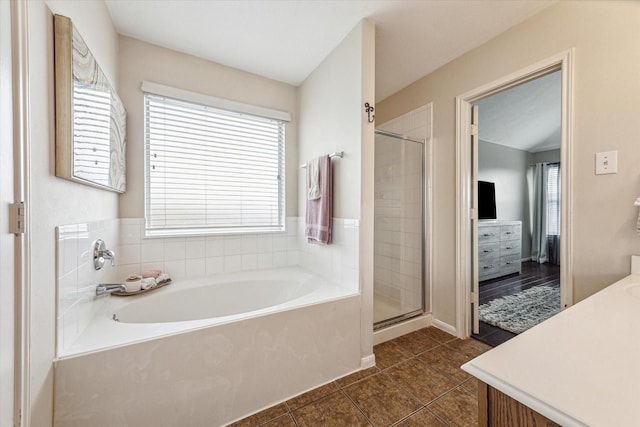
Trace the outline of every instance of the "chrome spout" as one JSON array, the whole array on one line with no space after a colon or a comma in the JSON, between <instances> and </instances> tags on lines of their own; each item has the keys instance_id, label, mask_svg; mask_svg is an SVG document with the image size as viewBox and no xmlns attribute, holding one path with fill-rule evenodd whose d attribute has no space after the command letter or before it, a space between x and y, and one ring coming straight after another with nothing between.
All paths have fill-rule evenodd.
<instances>
[{"instance_id":1,"label":"chrome spout","mask_svg":"<svg viewBox=\"0 0 640 427\"><path fill-rule=\"evenodd\" d=\"M96 296L102 296L100 295L110 294L117 291L123 292L127 292L127 287L123 284L98 284L96 288Z\"/></svg>"}]
</instances>

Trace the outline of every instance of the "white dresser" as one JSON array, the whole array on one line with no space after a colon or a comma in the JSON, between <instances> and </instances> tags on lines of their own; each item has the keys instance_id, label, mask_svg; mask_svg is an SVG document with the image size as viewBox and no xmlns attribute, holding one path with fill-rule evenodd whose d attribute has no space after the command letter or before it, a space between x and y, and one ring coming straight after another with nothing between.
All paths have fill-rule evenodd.
<instances>
[{"instance_id":1,"label":"white dresser","mask_svg":"<svg viewBox=\"0 0 640 427\"><path fill-rule=\"evenodd\" d=\"M478 221L478 251L479 281L486 280L511 274L521 272L521 256L522 226L521 221L513 221L487 220L489 221Z\"/></svg>"}]
</instances>

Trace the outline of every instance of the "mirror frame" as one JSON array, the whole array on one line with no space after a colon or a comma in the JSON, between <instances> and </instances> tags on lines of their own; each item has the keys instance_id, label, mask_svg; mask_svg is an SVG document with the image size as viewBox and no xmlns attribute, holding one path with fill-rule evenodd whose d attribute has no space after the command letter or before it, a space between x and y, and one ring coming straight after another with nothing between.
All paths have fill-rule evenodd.
<instances>
[{"instance_id":1,"label":"mirror frame","mask_svg":"<svg viewBox=\"0 0 640 427\"><path fill-rule=\"evenodd\" d=\"M55 130L56 151L55 174L59 177L95 187L121 193L126 192L126 163L125 159L126 139L126 112L121 101L70 19L61 15L54 15L54 55L55 77ZM74 82L81 82L86 86L96 88L100 91L108 92L110 96L109 131L109 148L108 159L104 156L95 160L95 164L101 163L108 164L108 177L106 182L101 182L82 172L79 165L81 160L74 130L74 121L76 117L74 109ZM73 59L77 57L81 59L82 63ZM98 152L94 146L93 153Z\"/></svg>"}]
</instances>

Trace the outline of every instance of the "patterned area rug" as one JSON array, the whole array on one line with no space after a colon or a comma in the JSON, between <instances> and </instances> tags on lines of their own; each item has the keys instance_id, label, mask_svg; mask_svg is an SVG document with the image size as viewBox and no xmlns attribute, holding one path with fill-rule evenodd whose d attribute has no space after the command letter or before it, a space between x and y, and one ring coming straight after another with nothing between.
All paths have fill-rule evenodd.
<instances>
[{"instance_id":1,"label":"patterned area rug","mask_svg":"<svg viewBox=\"0 0 640 427\"><path fill-rule=\"evenodd\" d=\"M481 321L498 327L505 330L518 334L532 327L556 314L560 311L560 289L556 287L540 286L536 286L515 294L499 298L479 306L479 317Z\"/></svg>"}]
</instances>

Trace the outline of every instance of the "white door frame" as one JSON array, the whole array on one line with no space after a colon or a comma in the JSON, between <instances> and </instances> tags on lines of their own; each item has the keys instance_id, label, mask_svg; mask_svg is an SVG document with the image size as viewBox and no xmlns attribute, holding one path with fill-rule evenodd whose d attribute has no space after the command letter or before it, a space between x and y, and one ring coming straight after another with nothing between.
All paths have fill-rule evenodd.
<instances>
[{"instance_id":1,"label":"white door frame","mask_svg":"<svg viewBox=\"0 0 640 427\"><path fill-rule=\"evenodd\" d=\"M561 302L563 309L573 304L572 214L573 210L572 183L572 167L573 128L572 124L573 94L573 48L456 97L456 278L456 331L458 336L464 338L469 337L471 332L471 315L472 247L471 237L472 229L472 193L471 128L470 123L472 103L480 99L548 73L554 70L561 70L562 77L561 114L561 189L562 193L561 212L561 235L560 256Z\"/></svg>"},{"instance_id":2,"label":"white door frame","mask_svg":"<svg viewBox=\"0 0 640 427\"><path fill-rule=\"evenodd\" d=\"M15 315L14 342L14 426L27 427L31 426L30 405L30 293L30 222L29 183L28 179L30 167L29 96L28 33L27 0L16 0L11 2L11 33L13 96L12 103L13 117L14 197L16 201L25 201L25 233L16 235L14 249L14 311Z\"/></svg>"}]
</instances>

